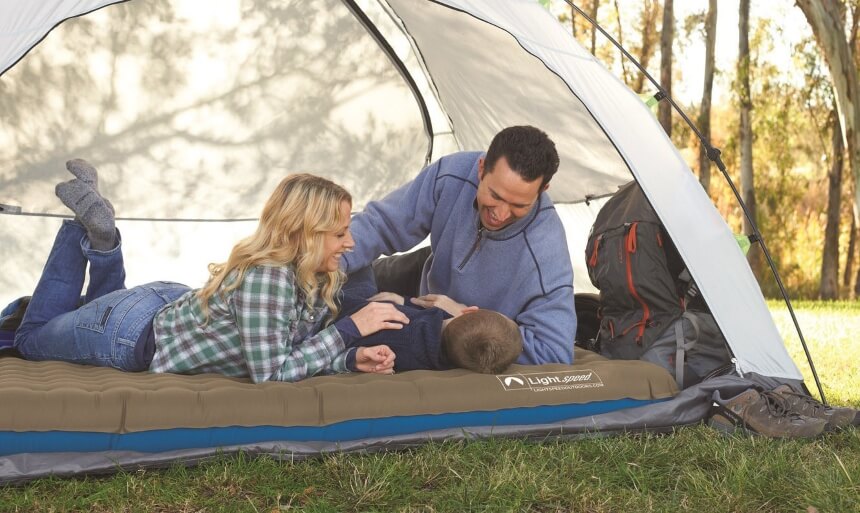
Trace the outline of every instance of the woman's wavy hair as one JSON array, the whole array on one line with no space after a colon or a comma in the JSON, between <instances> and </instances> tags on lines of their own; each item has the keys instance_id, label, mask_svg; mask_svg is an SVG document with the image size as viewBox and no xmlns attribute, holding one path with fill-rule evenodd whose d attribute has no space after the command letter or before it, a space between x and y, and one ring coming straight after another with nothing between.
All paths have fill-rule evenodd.
<instances>
[{"instance_id":1,"label":"woman's wavy hair","mask_svg":"<svg viewBox=\"0 0 860 513\"><path fill-rule=\"evenodd\" d=\"M237 288L241 284L247 269L256 265L294 265L299 287L310 305L319 294L332 312L330 320L336 316L338 309L335 297L345 278L341 271L321 273L317 271L324 258L324 235L339 229L346 220L341 217L341 206L343 202L352 203L351 195L342 187L326 179L308 174L294 174L283 179L267 201L254 234L238 242L233 248L226 263L209 263L210 276L206 284L197 294L208 322L208 301L215 292L222 295Z\"/></svg>"}]
</instances>

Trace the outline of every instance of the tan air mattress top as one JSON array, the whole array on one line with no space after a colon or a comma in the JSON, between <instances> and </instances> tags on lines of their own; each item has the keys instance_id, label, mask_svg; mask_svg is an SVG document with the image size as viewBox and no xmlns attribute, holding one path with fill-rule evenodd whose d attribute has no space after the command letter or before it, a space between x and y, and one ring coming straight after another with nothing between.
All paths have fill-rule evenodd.
<instances>
[{"instance_id":1,"label":"tan air mattress top","mask_svg":"<svg viewBox=\"0 0 860 513\"><path fill-rule=\"evenodd\" d=\"M351 374L315 377L296 383L268 383L256 385L244 380L214 375L193 376L135 373L56 362L30 362L10 357L0 358L0 425L1 431L49 431L53 430L122 433L183 427L198 428L225 426L321 426L354 419L497 410L521 407L585 403L621 399L650 400L671 398L678 392L674 380L663 368L641 361L611 361L577 348L575 365L512 366L504 375L482 375L463 370L437 371L414 371L390 376Z\"/></svg>"}]
</instances>

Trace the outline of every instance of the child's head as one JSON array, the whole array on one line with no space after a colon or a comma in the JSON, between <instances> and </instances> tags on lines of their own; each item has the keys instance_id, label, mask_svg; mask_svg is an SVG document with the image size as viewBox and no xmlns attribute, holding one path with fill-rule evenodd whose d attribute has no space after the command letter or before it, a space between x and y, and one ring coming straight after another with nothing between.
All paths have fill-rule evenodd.
<instances>
[{"instance_id":1,"label":"child's head","mask_svg":"<svg viewBox=\"0 0 860 513\"><path fill-rule=\"evenodd\" d=\"M449 321L442 331L442 347L448 358L455 366L482 373L493 374L501 373L516 360L522 350L522 337L518 327L514 322L498 312L483 309L463 314Z\"/></svg>"}]
</instances>

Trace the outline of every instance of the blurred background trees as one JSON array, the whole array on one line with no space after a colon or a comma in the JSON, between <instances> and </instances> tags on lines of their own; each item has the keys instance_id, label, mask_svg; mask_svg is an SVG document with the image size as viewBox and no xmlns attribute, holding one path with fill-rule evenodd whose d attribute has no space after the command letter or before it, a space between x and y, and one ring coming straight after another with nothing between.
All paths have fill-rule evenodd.
<instances>
[{"instance_id":1,"label":"blurred background trees","mask_svg":"<svg viewBox=\"0 0 860 513\"><path fill-rule=\"evenodd\" d=\"M860 94L860 43L857 38L860 0L781 0L751 5L749 0L688 0L680 4L669 0L574 0L575 4L620 42L671 95L714 147L720 148L731 179L737 185L750 212L768 244L777 267L792 297L844 299L860 297L860 244L857 240L860 208ZM752 231L723 177L719 176L690 130L664 100L654 113L733 230L741 234ZM657 91L644 75L564 0L542 0L543 4L568 27L573 35L625 83L645 98ZM761 253L754 248L748 257L767 297L779 294Z\"/></svg>"}]
</instances>

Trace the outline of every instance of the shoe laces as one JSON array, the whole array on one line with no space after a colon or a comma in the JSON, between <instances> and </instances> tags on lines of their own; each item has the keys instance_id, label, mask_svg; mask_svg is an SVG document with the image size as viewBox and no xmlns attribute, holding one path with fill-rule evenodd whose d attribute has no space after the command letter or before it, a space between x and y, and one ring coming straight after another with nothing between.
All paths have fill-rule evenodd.
<instances>
[{"instance_id":1,"label":"shoe laces","mask_svg":"<svg viewBox=\"0 0 860 513\"><path fill-rule=\"evenodd\" d=\"M813 415L820 410L826 412L830 409L820 402L813 398L807 395L798 393L793 391L783 391L782 394L784 395L791 396L795 400L804 404L812 408Z\"/></svg>"},{"instance_id":2,"label":"shoe laces","mask_svg":"<svg viewBox=\"0 0 860 513\"><path fill-rule=\"evenodd\" d=\"M769 413L770 414L775 417L783 417L793 419L802 417L801 415L792 411L791 407L787 399L775 393L768 391L760 392L761 397L764 399L765 406Z\"/></svg>"}]
</instances>

